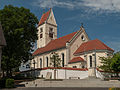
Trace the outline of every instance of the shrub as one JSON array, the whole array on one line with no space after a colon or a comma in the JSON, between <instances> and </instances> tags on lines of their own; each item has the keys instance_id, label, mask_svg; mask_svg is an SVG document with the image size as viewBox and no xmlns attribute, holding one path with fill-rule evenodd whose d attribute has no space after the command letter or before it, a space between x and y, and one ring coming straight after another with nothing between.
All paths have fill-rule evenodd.
<instances>
[{"instance_id":1,"label":"shrub","mask_svg":"<svg viewBox=\"0 0 120 90\"><path fill-rule=\"evenodd\" d=\"M6 79L8 78L5 77L3 78L1 78L0 81L0 88L5 88Z\"/></svg>"},{"instance_id":2,"label":"shrub","mask_svg":"<svg viewBox=\"0 0 120 90\"><path fill-rule=\"evenodd\" d=\"M6 88L14 88L14 79L10 79L10 78L6 80Z\"/></svg>"}]
</instances>

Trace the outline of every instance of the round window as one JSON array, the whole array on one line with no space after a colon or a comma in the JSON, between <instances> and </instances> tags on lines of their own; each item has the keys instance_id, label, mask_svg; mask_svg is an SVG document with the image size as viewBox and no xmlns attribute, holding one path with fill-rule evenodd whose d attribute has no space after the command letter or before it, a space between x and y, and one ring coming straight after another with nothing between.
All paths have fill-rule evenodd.
<instances>
[{"instance_id":1,"label":"round window","mask_svg":"<svg viewBox=\"0 0 120 90\"><path fill-rule=\"evenodd\" d=\"M81 38L84 42L85 40L85 39L83 35L82 34Z\"/></svg>"}]
</instances>

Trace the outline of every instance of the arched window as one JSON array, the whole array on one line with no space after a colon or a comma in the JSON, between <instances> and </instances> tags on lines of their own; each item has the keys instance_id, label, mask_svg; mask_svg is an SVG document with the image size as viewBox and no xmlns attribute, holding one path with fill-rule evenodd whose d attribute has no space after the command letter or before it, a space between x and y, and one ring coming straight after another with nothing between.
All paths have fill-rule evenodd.
<instances>
[{"instance_id":1,"label":"arched window","mask_svg":"<svg viewBox=\"0 0 120 90\"><path fill-rule=\"evenodd\" d=\"M40 57L40 68L42 68L42 59Z\"/></svg>"},{"instance_id":2,"label":"arched window","mask_svg":"<svg viewBox=\"0 0 120 90\"><path fill-rule=\"evenodd\" d=\"M46 67L48 67L48 57L46 57Z\"/></svg>"},{"instance_id":3,"label":"arched window","mask_svg":"<svg viewBox=\"0 0 120 90\"><path fill-rule=\"evenodd\" d=\"M64 67L64 53L62 53L62 67Z\"/></svg>"},{"instance_id":4,"label":"arched window","mask_svg":"<svg viewBox=\"0 0 120 90\"><path fill-rule=\"evenodd\" d=\"M92 56L88 57L90 58L90 67L92 67Z\"/></svg>"}]
</instances>

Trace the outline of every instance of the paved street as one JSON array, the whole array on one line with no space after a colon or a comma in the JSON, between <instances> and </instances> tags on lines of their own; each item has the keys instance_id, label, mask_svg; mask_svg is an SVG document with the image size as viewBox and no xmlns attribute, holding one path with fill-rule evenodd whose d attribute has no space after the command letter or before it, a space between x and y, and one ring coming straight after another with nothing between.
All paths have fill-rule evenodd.
<instances>
[{"instance_id":1,"label":"paved street","mask_svg":"<svg viewBox=\"0 0 120 90\"><path fill-rule=\"evenodd\" d=\"M45 88L41 88L35 87L37 88L30 87L32 88L22 88L8 89L2 89L5 90L109 90L109 88L91 88L93 87L87 88L64 88L66 87L63 88L59 87L55 88L51 87L53 88L49 87Z\"/></svg>"}]
</instances>

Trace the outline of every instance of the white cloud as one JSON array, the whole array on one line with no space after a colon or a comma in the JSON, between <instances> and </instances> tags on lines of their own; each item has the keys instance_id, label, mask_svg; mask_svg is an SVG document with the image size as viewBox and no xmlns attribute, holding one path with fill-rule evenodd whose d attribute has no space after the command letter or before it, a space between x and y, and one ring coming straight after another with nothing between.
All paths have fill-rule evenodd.
<instances>
[{"instance_id":1,"label":"white cloud","mask_svg":"<svg viewBox=\"0 0 120 90\"><path fill-rule=\"evenodd\" d=\"M34 3L34 4L42 8L47 8L60 7L67 8L71 9L75 7L75 5L71 2L67 0L66 1L54 0L37 0L39 1Z\"/></svg>"},{"instance_id":2,"label":"white cloud","mask_svg":"<svg viewBox=\"0 0 120 90\"><path fill-rule=\"evenodd\" d=\"M120 0L82 0L84 5L84 6L89 7L93 10L95 11L104 10L102 11L113 12L120 12Z\"/></svg>"},{"instance_id":3,"label":"white cloud","mask_svg":"<svg viewBox=\"0 0 120 90\"><path fill-rule=\"evenodd\" d=\"M101 11L103 14L103 12L107 12L111 13L116 12L120 12L120 0L73 0L75 1L69 0L37 0L39 1L35 2L35 6L36 5L42 8L49 8L58 7L72 9L80 9L84 8L88 11L86 12L90 12Z\"/></svg>"}]
</instances>

